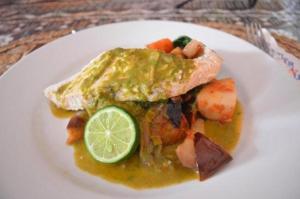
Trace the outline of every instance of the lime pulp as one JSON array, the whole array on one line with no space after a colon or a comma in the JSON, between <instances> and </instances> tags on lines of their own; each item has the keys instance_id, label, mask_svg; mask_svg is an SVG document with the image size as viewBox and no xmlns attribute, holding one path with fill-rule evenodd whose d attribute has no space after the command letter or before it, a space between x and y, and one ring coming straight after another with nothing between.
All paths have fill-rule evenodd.
<instances>
[{"instance_id":1,"label":"lime pulp","mask_svg":"<svg viewBox=\"0 0 300 199\"><path fill-rule=\"evenodd\" d=\"M108 106L96 112L88 121L85 128L84 137L85 143L88 150L95 160L105 163L115 163L127 158L133 153L137 146L138 142L138 129L133 117L128 113L124 110L118 107L114 106Z\"/></svg>"}]
</instances>

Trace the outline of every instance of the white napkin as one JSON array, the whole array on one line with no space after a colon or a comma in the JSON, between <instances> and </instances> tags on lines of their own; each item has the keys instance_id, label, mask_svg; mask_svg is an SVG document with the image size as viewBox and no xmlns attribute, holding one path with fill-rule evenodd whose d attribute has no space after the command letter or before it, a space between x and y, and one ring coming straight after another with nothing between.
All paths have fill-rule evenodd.
<instances>
[{"instance_id":1,"label":"white napkin","mask_svg":"<svg viewBox=\"0 0 300 199\"><path fill-rule=\"evenodd\" d=\"M289 71L289 72L296 80L300 80L300 60L291 54L287 53L284 49L279 46L276 41L270 33L269 31L263 28L262 31L264 35L266 41L269 47L269 53L275 60L281 64L281 65L286 66Z\"/></svg>"}]
</instances>

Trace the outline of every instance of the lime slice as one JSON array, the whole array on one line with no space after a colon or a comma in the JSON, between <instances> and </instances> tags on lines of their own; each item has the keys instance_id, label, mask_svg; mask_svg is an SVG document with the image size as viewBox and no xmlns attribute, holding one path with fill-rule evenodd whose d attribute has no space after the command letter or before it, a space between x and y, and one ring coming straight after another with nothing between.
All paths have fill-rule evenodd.
<instances>
[{"instance_id":1,"label":"lime slice","mask_svg":"<svg viewBox=\"0 0 300 199\"><path fill-rule=\"evenodd\" d=\"M138 141L138 129L135 121L132 116L124 110L118 107L114 106L110 106L99 110L90 118L86 125L85 129L84 138L86 146L93 158L101 162L106 163L115 163L128 157L134 152L137 147Z\"/></svg>"}]
</instances>

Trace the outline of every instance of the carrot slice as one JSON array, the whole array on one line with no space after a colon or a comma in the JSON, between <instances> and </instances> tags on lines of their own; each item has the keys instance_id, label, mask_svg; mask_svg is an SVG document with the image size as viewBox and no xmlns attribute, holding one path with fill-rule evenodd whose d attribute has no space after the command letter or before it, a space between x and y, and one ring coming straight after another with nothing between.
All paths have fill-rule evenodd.
<instances>
[{"instance_id":1,"label":"carrot slice","mask_svg":"<svg viewBox=\"0 0 300 199\"><path fill-rule=\"evenodd\" d=\"M170 39L166 38L165 38L154 42L147 45L147 48L156 50L161 51L168 53L172 51L173 49L173 43Z\"/></svg>"}]
</instances>

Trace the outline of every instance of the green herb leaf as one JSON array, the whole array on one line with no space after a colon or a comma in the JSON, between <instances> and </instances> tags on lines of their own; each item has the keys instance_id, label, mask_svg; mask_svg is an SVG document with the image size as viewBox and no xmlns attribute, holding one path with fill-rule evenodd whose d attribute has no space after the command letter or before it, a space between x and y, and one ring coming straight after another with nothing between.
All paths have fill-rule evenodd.
<instances>
[{"instance_id":1,"label":"green herb leaf","mask_svg":"<svg viewBox=\"0 0 300 199\"><path fill-rule=\"evenodd\" d=\"M180 37L173 41L173 46L176 47L184 48L192 39L190 37L186 36L180 36Z\"/></svg>"}]
</instances>

